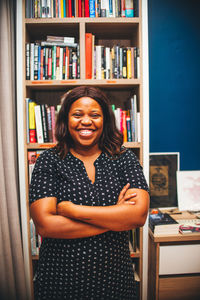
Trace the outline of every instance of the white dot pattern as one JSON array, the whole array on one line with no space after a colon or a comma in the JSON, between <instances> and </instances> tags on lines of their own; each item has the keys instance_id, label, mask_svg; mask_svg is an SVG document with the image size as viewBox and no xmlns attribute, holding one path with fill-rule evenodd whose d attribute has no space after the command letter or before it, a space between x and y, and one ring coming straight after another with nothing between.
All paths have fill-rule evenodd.
<instances>
[{"instance_id":1,"label":"white dot pattern","mask_svg":"<svg viewBox=\"0 0 200 300\"><path fill-rule=\"evenodd\" d=\"M37 300L46 299L101 300L133 300L135 296L133 267L131 261L128 242L128 231L116 232L111 231L92 237L76 239L62 239L44 238L41 246L39 259L35 283L35 292ZM31 203L41 198L48 197L56 197L58 202L65 200L71 201L76 204L82 205L99 206L106 206L116 204L119 193L125 184L129 182L132 187L148 190L147 184L143 174L142 169L134 153L128 149L118 158L114 160L109 158L103 152L94 163L96 172L94 185L89 179L82 161L75 157L69 152L66 157L62 161L52 148L43 152L37 160L32 176L29 197Z\"/></svg>"}]
</instances>

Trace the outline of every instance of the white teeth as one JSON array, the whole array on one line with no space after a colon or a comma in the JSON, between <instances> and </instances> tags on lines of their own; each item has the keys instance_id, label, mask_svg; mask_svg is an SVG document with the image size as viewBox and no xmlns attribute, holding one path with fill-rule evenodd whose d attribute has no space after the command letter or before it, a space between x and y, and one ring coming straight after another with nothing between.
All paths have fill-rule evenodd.
<instances>
[{"instance_id":1,"label":"white teeth","mask_svg":"<svg viewBox=\"0 0 200 300\"><path fill-rule=\"evenodd\" d=\"M82 135L86 135L84 136L91 135L93 131L91 130L81 130L78 132Z\"/></svg>"}]
</instances>

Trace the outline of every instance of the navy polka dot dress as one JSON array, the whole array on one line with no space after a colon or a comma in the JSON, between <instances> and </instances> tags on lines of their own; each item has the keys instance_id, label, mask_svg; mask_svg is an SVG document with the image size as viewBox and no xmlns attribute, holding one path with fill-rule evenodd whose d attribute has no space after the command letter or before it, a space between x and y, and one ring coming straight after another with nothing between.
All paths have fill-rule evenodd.
<instances>
[{"instance_id":1,"label":"navy polka dot dress","mask_svg":"<svg viewBox=\"0 0 200 300\"><path fill-rule=\"evenodd\" d=\"M128 235L128 231L116 232L109 231L105 233L91 237L76 239L63 239L43 238L39 258L38 266L35 278L35 300L46 299L101 300L130 300L135 299L133 266L131 262L129 250ZM29 199L31 203L41 198L48 197L56 197L58 202L65 200L74 202L72 203L93 206L106 206L115 204L117 202L119 193L126 183L130 183L132 187L148 190L147 184L143 174L142 169L134 153L127 149L118 159L111 159L103 152L94 163L96 171L94 184L90 181L82 161L75 157L69 152L63 160L56 154L53 148L43 152L37 160L32 176Z\"/></svg>"}]
</instances>

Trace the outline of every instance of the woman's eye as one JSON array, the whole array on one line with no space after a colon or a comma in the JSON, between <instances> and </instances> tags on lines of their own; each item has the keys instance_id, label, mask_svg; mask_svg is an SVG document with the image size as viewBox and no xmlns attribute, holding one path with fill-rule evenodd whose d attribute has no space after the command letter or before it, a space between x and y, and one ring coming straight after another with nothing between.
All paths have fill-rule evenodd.
<instances>
[{"instance_id":1,"label":"woman's eye","mask_svg":"<svg viewBox=\"0 0 200 300\"><path fill-rule=\"evenodd\" d=\"M81 117L81 114L79 113L74 113L73 116L76 117Z\"/></svg>"}]
</instances>

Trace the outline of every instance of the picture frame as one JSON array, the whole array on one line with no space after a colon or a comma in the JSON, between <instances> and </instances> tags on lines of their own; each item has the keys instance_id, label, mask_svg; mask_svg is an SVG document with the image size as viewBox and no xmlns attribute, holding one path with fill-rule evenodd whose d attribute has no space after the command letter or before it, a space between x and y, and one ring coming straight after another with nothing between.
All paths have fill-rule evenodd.
<instances>
[{"instance_id":1,"label":"picture frame","mask_svg":"<svg viewBox=\"0 0 200 300\"><path fill-rule=\"evenodd\" d=\"M188 211L200 211L200 173L199 169L194 171L177 171L177 184L178 202L178 206L179 210L183 211L187 210Z\"/></svg>"},{"instance_id":2,"label":"picture frame","mask_svg":"<svg viewBox=\"0 0 200 300\"><path fill-rule=\"evenodd\" d=\"M176 172L180 170L180 152L156 152L154 153L150 153L149 158L150 184L149 182L150 190L150 208L169 207L178 207L177 194L177 183Z\"/></svg>"}]
</instances>

